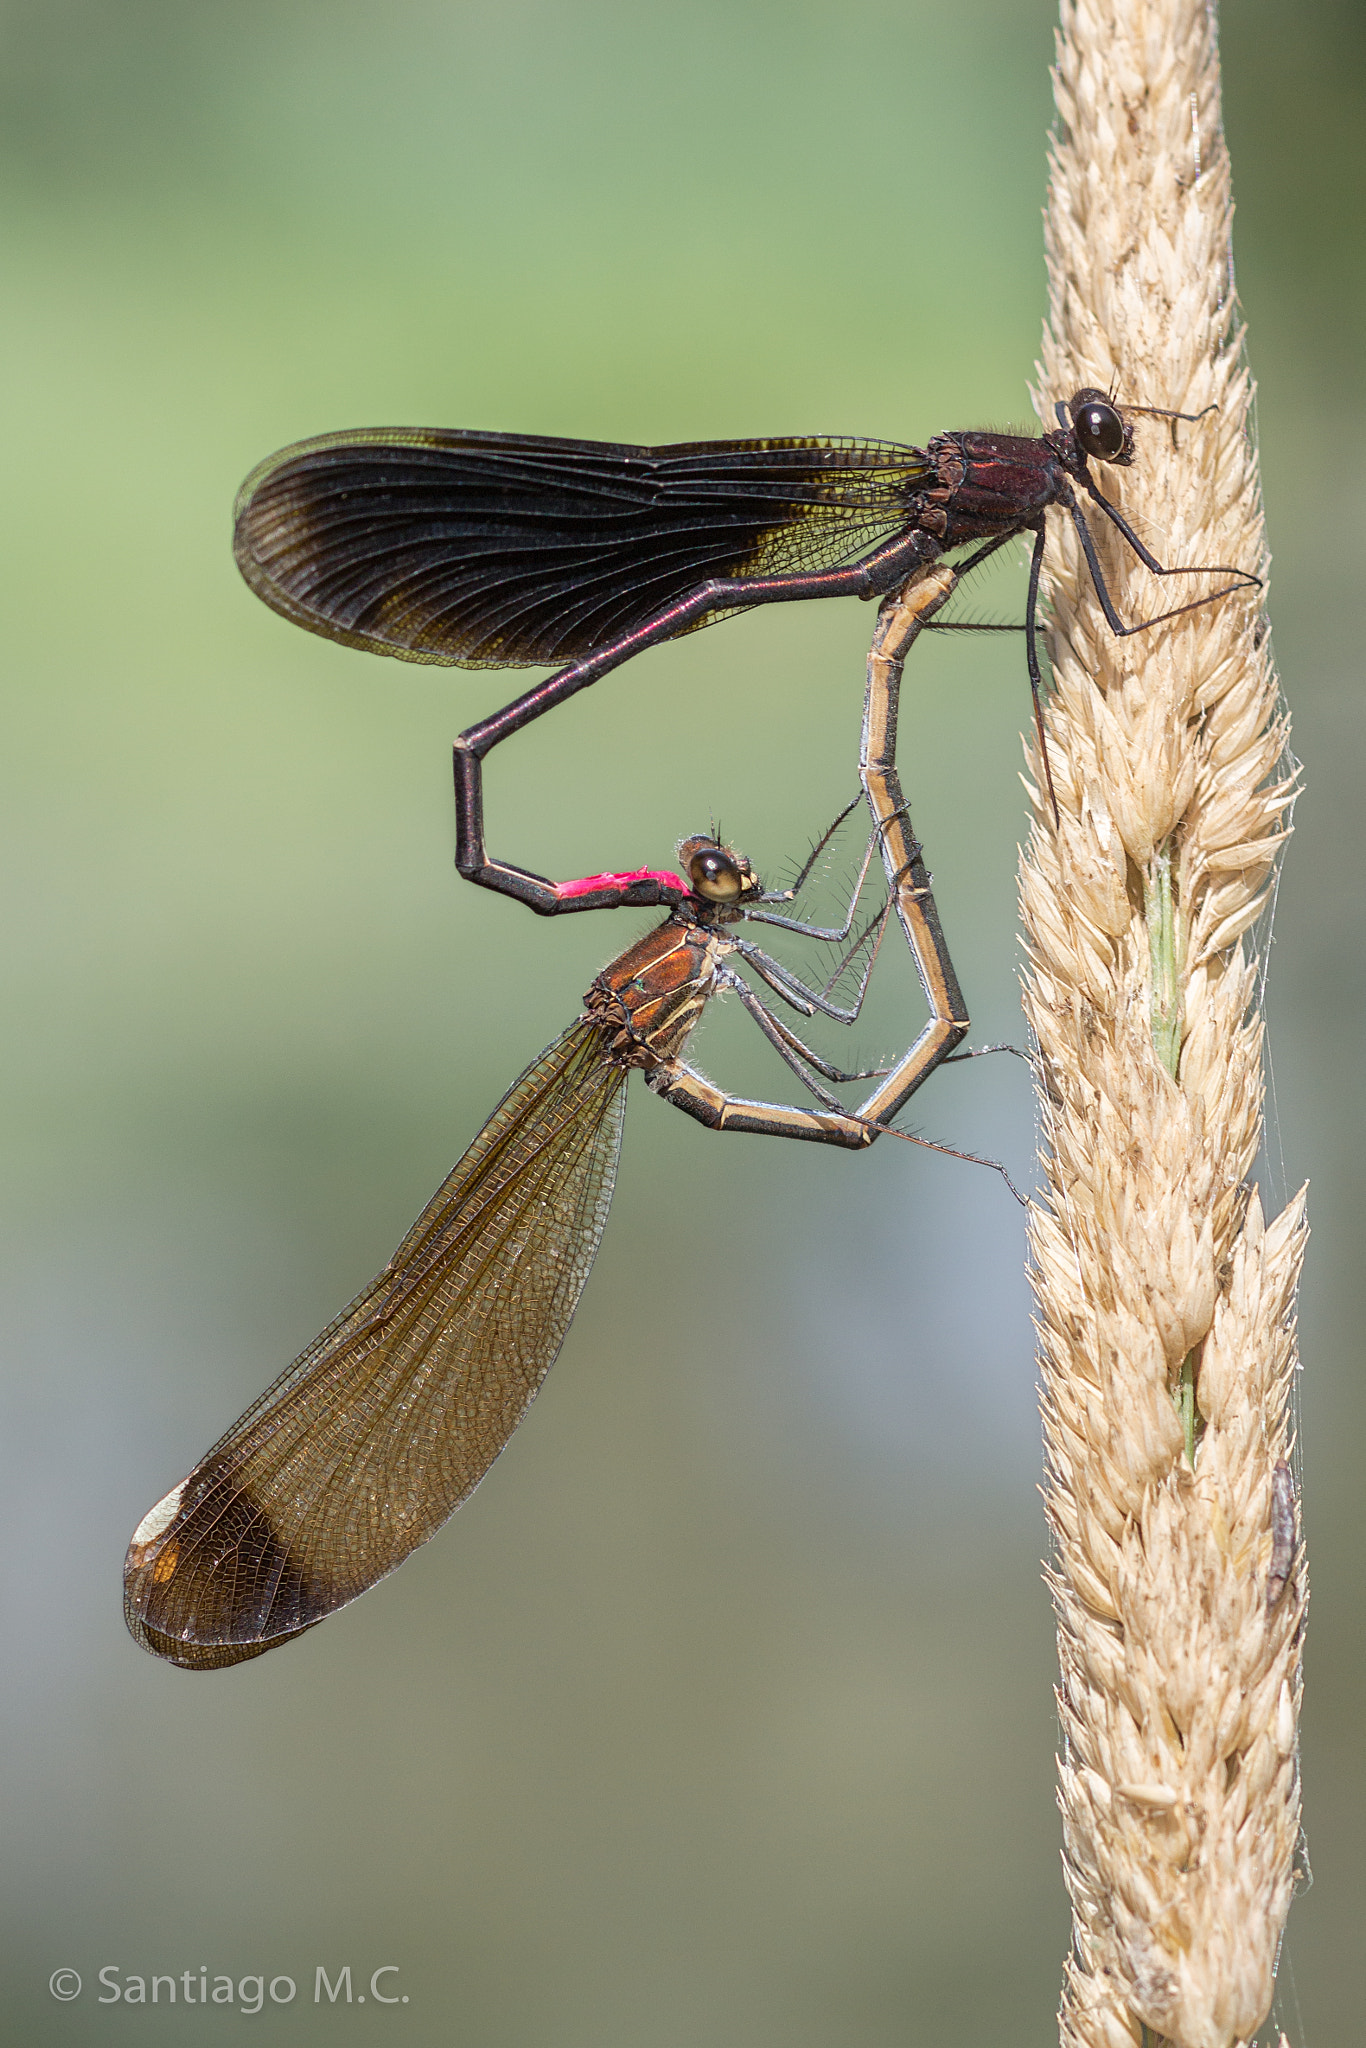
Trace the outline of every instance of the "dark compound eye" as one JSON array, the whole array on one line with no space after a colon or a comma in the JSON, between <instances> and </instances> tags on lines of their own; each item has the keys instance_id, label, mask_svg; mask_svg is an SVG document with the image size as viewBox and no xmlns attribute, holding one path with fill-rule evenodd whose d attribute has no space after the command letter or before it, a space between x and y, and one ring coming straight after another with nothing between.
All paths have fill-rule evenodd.
<instances>
[{"instance_id":1,"label":"dark compound eye","mask_svg":"<svg viewBox=\"0 0 1366 2048\"><path fill-rule=\"evenodd\" d=\"M746 878L740 862L723 847L709 845L694 852L688 860L688 873L695 893L707 900L719 903L731 903L739 899L746 885Z\"/></svg>"},{"instance_id":2,"label":"dark compound eye","mask_svg":"<svg viewBox=\"0 0 1366 2048\"><path fill-rule=\"evenodd\" d=\"M1112 461L1122 453L1125 439L1123 424L1117 409L1105 400L1091 400L1075 409L1073 416L1074 430L1078 444L1087 456Z\"/></svg>"}]
</instances>

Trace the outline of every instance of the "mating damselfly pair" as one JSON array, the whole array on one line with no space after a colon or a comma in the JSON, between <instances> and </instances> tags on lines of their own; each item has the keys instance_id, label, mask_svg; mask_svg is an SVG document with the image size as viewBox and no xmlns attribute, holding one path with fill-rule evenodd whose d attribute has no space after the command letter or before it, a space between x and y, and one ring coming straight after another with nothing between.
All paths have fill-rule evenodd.
<instances>
[{"instance_id":1,"label":"mating damselfly pair","mask_svg":"<svg viewBox=\"0 0 1366 2048\"><path fill-rule=\"evenodd\" d=\"M194 1670L241 1662L301 1633L393 1570L465 1500L510 1438L558 1352L593 1260L611 1199L629 1073L708 1127L866 1149L915 1092L963 1044L969 1021L896 771L898 692L906 653L965 575L1019 534L1033 538L1023 634L1041 742L1038 586L1050 506L1071 520L1110 629L1127 635L1258 584L1255 575L1222 566L1164 567L1095 484L1089 463L1132 464L1134 408L1090 388L1057 407L1058 428L1039 437L957 431L918 447L817 438L642 447L451 430L371 431L305 441L260 464L238 498L235 551L248 584L282 615L328 638L408 660L474 666L560 664L554 675L460 736L454 747L459 873L544 915L655 905L668 915L595 977L580 1017L523 1072L378 1276L140 1523L125 1563L126 1617L137 1640L169 1661ZM648 646L759 603L843 594L883 598L868 668L858 774L872 833L846 917L820 926L787 914L826 839L790 890L767 893L744 857L710 837L682 841L679 871L637 868L556 883L486 853L481 763L495 746ZM929 1006L928 1022L888 1070L847 1072L811 1048L774 1008L848 1024L858 1015L884 928L893 916L908 942ZM683 1060L684 1043L711 996L732 990L816 1106L751 1101L724 1093ZM1081 497L1097 507L1153 575L1231 576L1234 581L1147 619L1125 623L1109 594ZM741 930L762 922L834 948L835 970L820 986L803 981ZM875 858L888 882L883 913L859 930L859 890ZM876 1082L852 1111L829 1086ZM847 1004L831 993L851 965L857 983Z\"/></svg>"}]
</instances>

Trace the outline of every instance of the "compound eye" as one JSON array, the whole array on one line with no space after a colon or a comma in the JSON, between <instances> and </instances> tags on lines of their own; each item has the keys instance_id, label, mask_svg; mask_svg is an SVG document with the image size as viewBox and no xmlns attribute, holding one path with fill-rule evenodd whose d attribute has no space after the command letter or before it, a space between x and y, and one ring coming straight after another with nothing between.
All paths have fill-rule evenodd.
<instances>
[{"instance_id":1,"label":"compound eye","mask_svg":"<svg viewBox=\"0 0 1366 2048\"><path fill-rule=\"evenodd\" d=\"M737 902L745 889L745 876L739 861L723 847L713 845L700 848L688 859L688 873L694 892L706 900L723 904Z\"/></svg>"},{"instance_id":2,"label":"compound eye","mask_svg":"<svg viewBox=\"0 0 1366 2048\"><path fill-rule=\"evenodd\" d=\"M1123 451L1125 438L1123 424L1117 409L1107 401L1093 400L1081 406L1074 414L1074 429L1078 443L1087 456L1105 460L1115 460Z\"/></svg>"}]
</instances>

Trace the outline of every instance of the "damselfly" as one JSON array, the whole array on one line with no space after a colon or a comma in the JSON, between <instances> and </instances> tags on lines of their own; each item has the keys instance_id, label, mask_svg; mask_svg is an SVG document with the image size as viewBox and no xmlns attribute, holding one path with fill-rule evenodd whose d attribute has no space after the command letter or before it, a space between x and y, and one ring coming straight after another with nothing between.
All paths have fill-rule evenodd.
<instances>
[{"instance_id":1,"label":"damselfly","mask_svg":"<svg viewBox=\"0 0 1366 2048\"><path fill-rule=\"evenodd\" d=\"M235 550L248 584L280 614L332 640L413 661L481 667L557 664L556 674L462 734L456 744L457 867L471 881L519 895L519 870L488 858L483 841L481 761L495 745L643 649L736 611L775 601L844 595L881 596L945 553L976 542L978 560L1021 533L1034 535L1024 626L1028 670L1038 713L1037 603L1048 507L1060 506L1074 525L1105 617L1115 634L1131 634L1260 581L1229 565L1163 566L1093 480L1091 461L1127 468L1134 460L1132 416L1148 412L1172 420L1200 417L1123 404L1088 387L1056 406L1057 428L1036 437L966 430L936 435L923 448L856 439L805 437L647 447L453 429L370 430L322 435L269 456L248 478L237 500ZM1079 492L1110 522L1153 575L1226 575L1236 580L1205 596L1126 625L1109 594Z\"/></svg>"},{"instance_id":2,"label":"damselfly","mask_svg":"<svg viewBox=\"0 0 1366 2048\"><path fill-rule=\"evenodd\" d=\"M603 970L586 993L584 1013L520 1076L379 1275L138 1525L125 1564L125 1612L132 1634L148 1650L186 1669L210 1669L242 1661L301 1634L394 1569L466 1500L511 1437L559 1350L593 1261L611 1200L629 1073L711 1129L790 1137L862 1150L875 1140L921 1078L920 1069L846 1073L806 1046L736 969L739 962L796 1014L851 1022L858 1014L889 907L856 934L857 901L880 835L875 831L842 926L808 926L776 909L800 889L825 840L790 891L767 895L746 861L711 838L687 839L679 850L684 873L646 870L545 885L547 911L663 903L668 917ZM731 989L819 1106L807 1109L724 1094L680 1057L689 1034L712 995ZM736 929L745 920L777 925L842 948L836 972L822 989L808 986ZM826 1085L879 1079L858 1110L848 1111ZM831 990L862 955L853 1001L840 1005Z\"/></svg>"}]
</instances>

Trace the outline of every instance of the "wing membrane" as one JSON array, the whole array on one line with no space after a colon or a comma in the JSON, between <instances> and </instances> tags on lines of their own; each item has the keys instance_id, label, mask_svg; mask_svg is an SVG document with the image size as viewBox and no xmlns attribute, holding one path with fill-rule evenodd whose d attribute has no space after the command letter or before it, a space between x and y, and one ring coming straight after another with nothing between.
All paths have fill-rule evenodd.
<instances>
[{"instance_id":1,"label":"wing membrane","mask_svg":"<svg viewBox=\"0 0 1366 2048\"><path fill-rule=\"evenodd\" d=\"M508 1441L557 1355L597 1250L616 1176L627 1072L604 1058L598 1030L581 1018L522 1075L419 1218L383 1271L225 1434L183 1483L152 1510L135 1534L125 1567L125 1612L131 1631L146 1648L186 1668L213 1668L251 1657L309 1628L385 1575L432 1535L470 1493Z\"/></svg>"},{"instance_id":2,"label":"wing membrane","mask_svg":"<svg viewBox=\"0 0 1366 2048\"><path fill-rule=\"evenodd\" d=\"M907 496L931 474L921 451L888 443L821 438L684 444L656 448L451 430L376 430L323 436L268 457L246 481L236 504L235 551L243 576L265 602L294 622L337 641L410 660L479 667L574 661L639 627L712 577L795 575L858 560L905 525Z\"/></svg>"}]
</instances>

